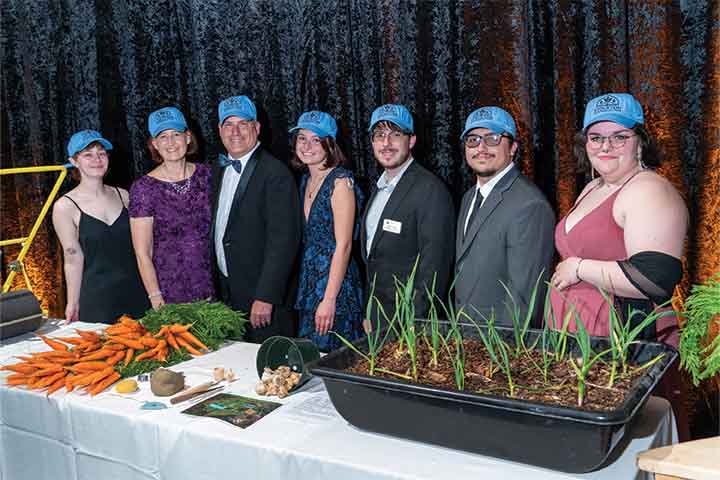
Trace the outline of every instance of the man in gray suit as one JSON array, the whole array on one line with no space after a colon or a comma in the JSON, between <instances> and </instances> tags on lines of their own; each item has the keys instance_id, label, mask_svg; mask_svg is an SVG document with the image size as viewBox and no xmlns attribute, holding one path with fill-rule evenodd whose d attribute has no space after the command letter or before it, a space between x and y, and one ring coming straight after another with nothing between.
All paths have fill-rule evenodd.
<instances>
[{"instance_id":1,"label":"man in gray suit","mask_svg":"<svg viewBox=\"0 0 720 480\"><path fill-rule=\"evenodd\" d=\"M536 322L541 319L545 282L549 272L554 249L553 237L555 222L554 213L541 191L521 173L513 161L518 151L516 124L510 114L498 107L488 106L474 111L468 116L461 138L464 145L464 156L469 167L475 172L477 183L465 193L461 205L456 231L455 300L457 309L464 307L465 312L477 320L488 318L494 310L497 324L512 325L512 319L509 307L512 303L503 285L507 286L523 318L527 311L532 290L538 278L542 273L536 308Z\"/></svg>"}]
</instances>

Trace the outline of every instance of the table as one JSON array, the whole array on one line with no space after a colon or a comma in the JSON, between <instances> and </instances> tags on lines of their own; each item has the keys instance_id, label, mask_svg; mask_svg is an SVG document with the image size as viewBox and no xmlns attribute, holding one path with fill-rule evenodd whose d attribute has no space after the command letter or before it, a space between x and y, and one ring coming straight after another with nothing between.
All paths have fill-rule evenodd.
<instances>
[{"instance_id":1,"label":"table","mask_svg":"<svg viewBox=\"0 0 720 480\"><path fill-rule=\"evenodd\" d=\"M313 379L298 392L282 400L282 406L247 429L241 429L216 419L193 417L179 413L190 404L186 402L165 410L147 411L139 410L140 402L109 391L94 397L61 391L47 397L44 393L0 386L0 480L133 480L310 479L436 479L443 478L564 480L571 479L616 479L653 478L637 469L635 458L640 451L678 442L669 404L663 399L651 397L631 431L632 440L620 458L607 468L585 475L571 475L473 454L365 432L349 425L333 410L320 379ZM172 367L175 371L184 371L188 384L198 384L210 378L214 367L234 368L239 379L227 388L226 392L257 398L252 389L256 383L255 356L258 345L234 342L219 350ZM15 363L11 355L46 349L40 340L25 336L0 347L0 364ZM71 335L70 327L62 327L52 335ZM72 324L80 328L103 328L92 324ZM147 394L148 385L143 384L141 396Z\"/></svg>"},{"instance_id":2,"label":"table","mask_svg":"<svg viewBox=\"0 0 720 480\"><path fill-rule=\"evenodd\" d=\"M653 449L639 454L638 459L638 465L642 470L655 473L656 479L677 480L683 479L690 480L707 480L720 478L720 463L717 458L720 453L720 436Z\"/></svg>"}]
</instances>

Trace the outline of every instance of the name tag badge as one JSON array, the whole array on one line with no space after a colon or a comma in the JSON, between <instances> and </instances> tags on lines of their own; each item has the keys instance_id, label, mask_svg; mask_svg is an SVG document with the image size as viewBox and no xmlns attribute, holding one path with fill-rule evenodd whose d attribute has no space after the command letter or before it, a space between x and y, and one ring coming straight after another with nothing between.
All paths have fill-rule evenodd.
<instances>
[{"instance_id":1,"label":"name tag badge","mask_svg":"<svg viewBox=\"0 0 720 480\"><path fill-rule=\"evenodd\" d=\"M383 224L383 231L392 232L390 233L400 234L401 232L402 227L402 223L400 222L388 219L384 219Z\"/></svg>"}]
</instances>

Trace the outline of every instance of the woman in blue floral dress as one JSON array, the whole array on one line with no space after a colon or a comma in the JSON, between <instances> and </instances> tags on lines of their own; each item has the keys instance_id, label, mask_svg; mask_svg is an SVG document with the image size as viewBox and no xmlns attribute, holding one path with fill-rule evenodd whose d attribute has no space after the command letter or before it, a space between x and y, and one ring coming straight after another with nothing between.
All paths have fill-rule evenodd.
<instances>
[{"instance_id":1,"label":"woman in blue floral dress","mask_svg":"<svg viewBox=\"0 0 720 480\"><path fill-rule=\"evenodd\" d=\"M311 339L323 351L330 351L338 348L343 344L334 332L351 341L362 336L363 298L361 279L357 265L352 256L353 234L356 230L362 205L362 194L354 183L352 173L342 165L347 161L335 141L337 130L336 121L327 113L316 111L302 113L296 127L289 131L295 132L293 142L295 155L292 162L294 166L308 170L301 180L300 193L304 211L304 226L298 295L295 305L300 317L299 336Z\"/></svg>"}]
</instances>

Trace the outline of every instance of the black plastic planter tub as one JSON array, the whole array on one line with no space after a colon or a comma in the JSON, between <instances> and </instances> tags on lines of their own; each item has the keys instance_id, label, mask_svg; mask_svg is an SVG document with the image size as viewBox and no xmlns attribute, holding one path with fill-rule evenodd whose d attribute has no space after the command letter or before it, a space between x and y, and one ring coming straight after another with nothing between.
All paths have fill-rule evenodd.
<instances>
[{"instance_id":1,"label":"black plastic planter tub","mask_svg":"<svg viewBox=\"0 0 720 480\"><path fill-rule=\"evenodd\" d=\"M592 412L534 402L436 388L408 382L348 373L343 371L358 360L359 355L346 346L324 357L312 366L311 373L323 379L330 398L337 411L353 426L365 430L490 456L570 473L584 473L603 467L620 453L610 456L615 448L624 449L628 439L623 439L630 423L645 403L651 392L677 356L677 352L666 344L643 342L633 346L631 358L640 365L663 352L665 357L647 369L628 394L620 409L608 412ZM596 352L608 343L605 338L594 338L593 347ZM508 342L512 337L512 329L497 328ZM362 352L367 352L366 339L354 343ZM532 330L528 335L530 342L542 331ZM468 327L466 338L473 338L472 331Z\"/></svg>"}]
</instances>

